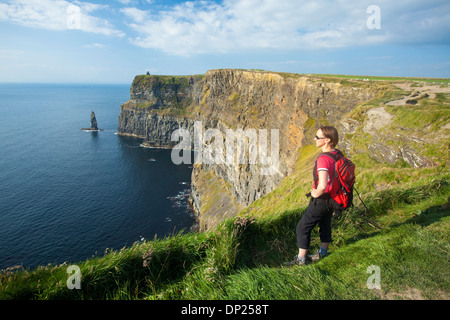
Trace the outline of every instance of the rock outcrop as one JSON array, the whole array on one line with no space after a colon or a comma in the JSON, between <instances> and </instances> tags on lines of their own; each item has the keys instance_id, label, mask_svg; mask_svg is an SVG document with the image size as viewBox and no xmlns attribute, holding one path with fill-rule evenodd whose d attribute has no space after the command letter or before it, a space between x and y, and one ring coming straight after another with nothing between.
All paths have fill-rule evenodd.
<instances>
[{"instance_id":1,"label":"rock outcrop","mask_svg":"<svg viewBox=\"0 0 450 320\"><path fill-rule=\"evenodd\" d=\"M98 130L97 120L96 119L94 111L92 111L91 114L90 122L91 128L90 126L91 130Z\"/></svg>"},{"instance_id":2,"label":"rock outcrop","mask_svg":"<svg viewBox=\"0 0 450 320\"><path fill-rule=\"evenodd\" d=\"M99 129L97 123L97 122L94 111L91 111L90 122L90 128L83 128L80 130L87 131L91 131L95 132L99 131L103 131L103 129Z\"/></svg>"},{"instance_id":3,"label":"rock outcrop","mask_svg":"<svg viewBox=\"0 0 450 320\"><path fill-rule=\"evenodd\" d=\"M172 141L172 134L178 129L184 129L191 138L191 148L197 146L197 150L204 158L193 165L191 203L198 216L202 230L226 218L232 216L256 200L272 191L287 176L292 173L302 146L312 144L317 127L332 123L347 132L352 132L352 125L359 125L356 120L342 121L344 116L357 106L378 96L379 88L368 83L354 85L347 81L324 81L317 77L311 77L295 74L226 69L208 71L205 75L180 77L162 76L136 76L130 90L130 100L121 106L118 129L118 134L142 138L145 145L157 147L175 147L181 140ZM245 145L244 162L239 162L237 152L238 146L236 141L240 141ZM226 162L227 146L235 146L234 161ZM366 126L367 131L380 129L373 123ZM204 161L212 151L215 162ZM200 134L202 141L196 145L194 138ZM219 154L223 155L222 161L217 161ZM256 154L255 161L249 160ZM346 139L342 135L343 145ZM378 116L372 112L370 116Z\"/></svg>"}]
</instances>

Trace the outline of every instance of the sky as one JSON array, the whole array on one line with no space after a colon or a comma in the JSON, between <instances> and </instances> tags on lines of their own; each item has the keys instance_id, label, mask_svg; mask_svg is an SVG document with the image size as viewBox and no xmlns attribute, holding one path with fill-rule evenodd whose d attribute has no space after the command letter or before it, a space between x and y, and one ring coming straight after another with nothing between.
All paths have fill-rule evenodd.
<instances>
[{"instance_id":1,"label":"sky","mask_svg":"<svg viewBox=\"0 0 450 320\"><path fill-rule=\"evenodd\" d=\"M224 0L220 1L148 0L72 1L66 0L0 0L0 82L77 83L115 83L130 84L135 75L146 73L168 75L202 74L211 69L236 68L298 73L341 74L368 76L439 77L450 78L450 1L396 0L335 0Z\"/></svg>"}]
</instances>

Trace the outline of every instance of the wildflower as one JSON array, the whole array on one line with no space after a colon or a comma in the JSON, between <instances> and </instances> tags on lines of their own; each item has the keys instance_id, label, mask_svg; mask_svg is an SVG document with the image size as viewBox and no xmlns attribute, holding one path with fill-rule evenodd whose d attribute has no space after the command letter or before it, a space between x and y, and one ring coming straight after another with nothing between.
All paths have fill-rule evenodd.
<instances>
[{"instance_id":1,"label":"wildflower","mask_svg":"<svg viewBox=\"0 0 450 320\"><path fill-rule=\"evenodd\" d=\"M143 257L143 267L150 267L150 264L153 257L154 251L154 250L155 249L151 248L146 252L144 253L142 259Z\"/></svg>"},{"instance_id":2,"label":"wildflower","mask_svg":"<svg viewBox=\"0 0 450 320\"><path fill-rule=\"evenodd\" d=\"M241 232L245 230L249 225L254 223L255 222L255 218L254 217L250 218L242 217L238 217L234 222L235 229L235 233Z\"/></svg>"}]
</instances>

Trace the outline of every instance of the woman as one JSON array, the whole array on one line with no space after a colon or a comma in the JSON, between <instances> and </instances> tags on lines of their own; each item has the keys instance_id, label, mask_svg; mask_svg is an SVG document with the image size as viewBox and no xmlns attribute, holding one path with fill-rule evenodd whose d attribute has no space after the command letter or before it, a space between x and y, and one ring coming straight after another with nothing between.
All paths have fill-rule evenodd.
<instances>
[{"instance_id":1,"label":"woman","mask_svg":"<svg viewBox=\"0 0 450 320\"><path fill-rule=\"evenodd\" d=\"M324 126L318 130L314 139L317 147L322 148L322 153L317 160L313 172L314 180L313 187L310 193L311 197L309 205L303 215L296 228L299 252L293 261L287 263L287 265L303 265L312 260L317 260L327 255L328 245L332 241L331 234L331 222L333 210L329 204L330 197L329 193L330 185L330 177L333 177L335 168L335 161L327 156L323 155L326 151L336 154L341 152L335 148L339 140L337 130L331 126ZM310 245L310 238L312 229L319 223L319 233L321 241L321 247L313 256L307 256L307 251Z\"/></svg>"}]
</instances>

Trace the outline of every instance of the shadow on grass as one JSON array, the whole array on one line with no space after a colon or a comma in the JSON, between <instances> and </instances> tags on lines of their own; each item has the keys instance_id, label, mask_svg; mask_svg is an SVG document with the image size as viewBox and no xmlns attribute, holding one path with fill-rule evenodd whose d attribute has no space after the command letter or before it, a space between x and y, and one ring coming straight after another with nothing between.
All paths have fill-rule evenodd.
<instances>
[{"instance_id":1,"label":"shadow on grass","mask_svg":"<svg viewBox=\"0 0 450 320\"><path fill-rule=\"evenodd\" d=\"M423 211L418 212L413 218L386 226L380 225L377 221L377 217L396 207L406 205L413 205L421 202L426 198L448 193L449 185L446 180L439 180L427 185L401 190L386 190L378 193L366 202L369 210L359 207L346 211L339 220L333 220L332 227L333 238L338 248L349 245L361 240L377 236L386 228L392 229L402 225L412 223L426 226L439 221L450 214L450 201L443 205L432 206ZM236 261L236 268L249 267L254 267L262 265L271 267L280 266L282 262L296 254L298 250L296 242L296 226L306 208L296 210L287 210L278 216L260 220L252 224L241 234L237 240L239 244ZM311 246L319 244L317 231L318 227L313 228Z\"/></svg>"},{"instance_id":2,"label":"shadow on grass","mask_svg":"<svg viewBox=\"0 0 450 320\"><path fill-rule=\"evenodd\" d=\"M247 267L253 267L262 265L271 266L278 266L290 255L298 250L296 242L296 226L304 211L304 209L298 210L288 210L274 218L258 221L250 225L238 239L239 245L236 260L236 268Z\"/></svg>"}]
</instances>

